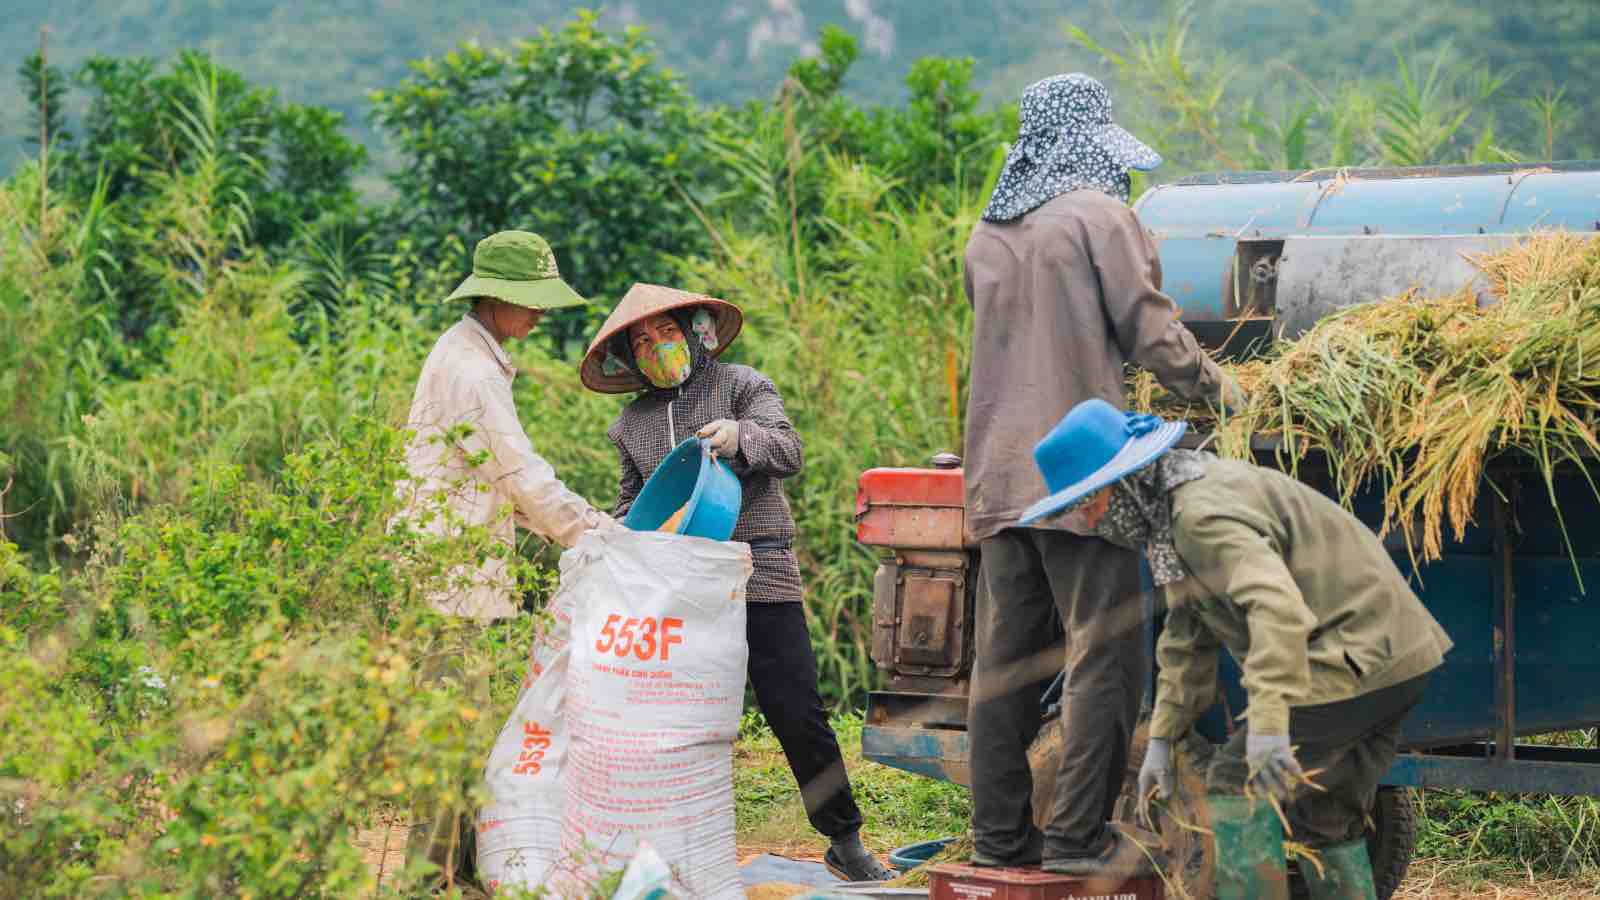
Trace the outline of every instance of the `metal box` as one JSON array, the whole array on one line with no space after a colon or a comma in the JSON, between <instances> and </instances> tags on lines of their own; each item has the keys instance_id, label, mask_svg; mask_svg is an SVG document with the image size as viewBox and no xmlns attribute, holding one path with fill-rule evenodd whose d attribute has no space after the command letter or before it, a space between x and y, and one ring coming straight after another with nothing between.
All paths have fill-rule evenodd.
<instances>
[{"instance_id":1,"label":"metal box","mask_svg":"<svg viewBox=\"0 0 1600 900\"><path fill-rule=\"evenodd\" d=\"M959 552L905 552L881 563L875 577L872 652L878 667L902 675L948 677L961 673L969 655L972 624L968 615L969 572L967 555Z\"/></svg>"},{"instance_id":2,"label":"metal box","mask_svg":"<svg viewBox=\"0 0 1600 900\"><path fill-rule=\"evenodd\" d=\"M1083 878L1050 874L1037 869L999 869L952 864L930 865L929 900L1164 900L1164 888L1158 876L1136 878L1115 886L1088 883Z\"/></svg>"},{"instance_id":3,"label":"metal box","mask_svg":"<svg viewBox=\"0 0 1600 900\"><path fill-rule=\"evenodd\" d=\"M964 512L964 480L962 470L954 468L920 469L896 468L879 468L866 471L859 478L855 518L858 542L866 545L907 550L961 550L965 545Z\"/></svg>"}]
</instances>

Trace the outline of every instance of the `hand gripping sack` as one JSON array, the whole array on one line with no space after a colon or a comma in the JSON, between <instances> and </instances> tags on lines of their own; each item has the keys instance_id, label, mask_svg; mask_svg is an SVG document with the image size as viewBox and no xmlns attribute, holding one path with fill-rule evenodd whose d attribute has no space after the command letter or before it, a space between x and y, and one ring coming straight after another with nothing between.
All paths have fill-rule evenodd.
<instances>
[{"instance_id":1,"label":"hand gripping sack","mask_svg":"<svg viewBox=\"0 0 1600 900\"><path fill-rule=\"evenodd\" d=\"M512 885L532 888L545 884L559 859L562 821L566 801L563 769L569 742L563 707L574 596L567 573L569 562L565 556L561 561L562 583L547 609L552 621L533 641L527 675L513 711L495 742L484 774L489 800L477 816L476 857L478 877L489 890Z\"/></svg>"},{"instance_id":2,"label":"hand gripping sack","mask_svg":"<svg viewBox=\"0 0 1600 900\"><path fill-rule=\"evenodd\" d=\"M731 752L740 724L746 678L745 589L752 567L747 545L653 532L616 531L585 535L571 553L577 557L570 573L574 602L566 701L571 740L564 773L568 788L562 850L584 880L626 865L642 840L659 852L688 896L699 898L743 897L737 868Z\"/></svg>"}]
</instances>

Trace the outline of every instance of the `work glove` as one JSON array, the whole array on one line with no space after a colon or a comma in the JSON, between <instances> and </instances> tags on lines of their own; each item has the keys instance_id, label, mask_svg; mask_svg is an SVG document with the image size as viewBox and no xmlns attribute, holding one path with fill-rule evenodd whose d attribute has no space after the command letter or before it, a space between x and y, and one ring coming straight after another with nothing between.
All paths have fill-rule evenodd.
<instances>
[{"instance_id":1,"label":"work glove","mask_svg":"<svg viewBox=\"0 0 1600 900\"><path fill-rule=\"evenodd\" d=\"M1153 797L1165 801L1171 798L1175 784L1170 739L1150 737L1137 780L1139 817L1148 825L1154 828L1154 821L1150 813L1150 802Z\"/></svg>"},{"instance_id":2,"label":"work glove","mask_svg":"<svg viewBox=\"0 0 1600 900\"><path fill-rule=\"evenodd\" d=\"M1305 779L1304 771L1295 757L1288 735L1259 735L1251 733L1247 735L1246 754L1249 770L1249 784L1254 791L1267 793L1277 798L1280 803L1288 803Z\"/></svg>"},{"instance_id":3,"label":"work glove","mask_svg":"<svg viewBox=\"0 0 1600 900\"><path fill-rule=\"evenodd\" d=\"M710 448L715 455L725 458L732 458L737 455L739 448L739 422L729 419L718 419L709 423L697 432L697 437L708 441Z\"/></svg>"},{"instance_id":4,"label":"work glove","mask_svg":"<svg viewBox=\"0 0 1600 900\"><path fill-rule=\"evenodd\" d=\"M605 513L597 511L598 521L593 529L600 534L604 534L627 530L626 526L611 516Z\"/></svg>"}]
</instances>

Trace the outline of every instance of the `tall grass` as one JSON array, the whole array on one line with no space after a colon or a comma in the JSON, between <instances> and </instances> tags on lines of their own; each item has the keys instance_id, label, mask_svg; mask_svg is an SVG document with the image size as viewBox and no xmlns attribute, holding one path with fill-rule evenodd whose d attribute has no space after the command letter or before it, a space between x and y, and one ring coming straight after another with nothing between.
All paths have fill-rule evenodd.
<instances>
[{"instance_id":1,"label":"tall grass","mask_svg":"<svg viewBox=\"0 0 1600 900\"><path fill-rule=\"evenodd\" d=\"M93 406L93 396L105 379L108 362L120 354L104 288L91 277L91 263L96 257L103 193L97 192L95 202L83 212L56 204L38 187L39 171L35 166L0 186L0 455L7 457L9 472L0 475L0 486L9 481L0 533L27 546L43 547L77 512L79 487L64 440Z\"/></svg>"},{"instance_id":2,"label":"tall grass","mask_svg":"<svg viewBox=\"0 0 1600 900\"><path fill-rule=\"evenodd\" d=\"M1171 161L1164 173L1211 169L1294 169L1380 165L1399 166L1509 162L1531 157L1548 159L1555 151L1557 135L1571 127L1573 110L1557 93L1525 98L1520 105L1539 131L1510 141L1501 135L1493 101L1507 92L1512 80L1445 45L1428 52L1397 52L1392 77L1322 84L1279 62L1274 76L1283 89L1264 96L1242 95L1240 73L1256 61L1241 61L1222 54L1199 56L1190 38L1196 15L1195 3L1176 4L1164 22L1139 30L1113 21L1117 40L1105 40L1076 25L1066 26L1067 39L1108 63L1118 90L1118 117Z\"/></svg>"}]
</instances>

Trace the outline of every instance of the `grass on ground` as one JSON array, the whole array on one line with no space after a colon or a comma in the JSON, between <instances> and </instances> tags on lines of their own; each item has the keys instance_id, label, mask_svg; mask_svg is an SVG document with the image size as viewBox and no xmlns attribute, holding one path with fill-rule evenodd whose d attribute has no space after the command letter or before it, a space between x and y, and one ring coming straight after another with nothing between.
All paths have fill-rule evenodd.
<instances>
[{"instance_id":1,"label":"grass on ground","mask_svg":"<svg viewBox=\"0 0 1600 900\"><path fill-rule=\"evenodd\" d=\"M868 761L861 756L861 718L857 715L842 715L832 719L858 804L864 816L863 838L870 850L880 854L911 843L962 834L967 830L971 812L970 792L964 787L915 775ZM775 735L758 712L747 714L735 752L734 782L737 814L737 834L742 857L766 852L800 858L820 858L828 843L808 824L797 786Z\"/></svg>"},{"instance_id":2,"label":"grass on ground","mask_svg":"<svg viewBox=\"0 0 1600 900\"><path fill-rule=\"evenodd\" d=\"M1600 801L1590 797L1519 796L1436 790L1422 793L1418 807L1426 814L1420 826L1417 856L1396 899L1496 897L1506 900L1561 900L1600 897ZM832 720L865 822L863 836L869 848L880 854L915 842L961 834L967 830L971 812L970 792L964 787L917 776L865 760L860 754L861 717L843 714ZM734 777L740 859L766 853L819 860L827 842L808 825L798 790L775 736L759 713L748 713L735 752ZM1548 740L1571 746L1595 746L1594 732L1551 735Z\"/></svg>"}]
</instances>

